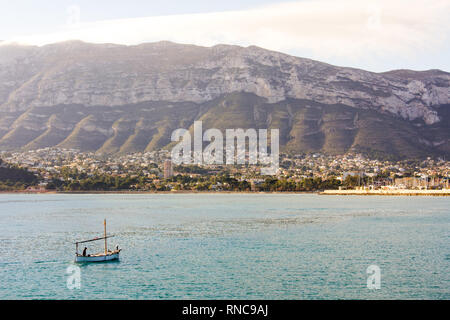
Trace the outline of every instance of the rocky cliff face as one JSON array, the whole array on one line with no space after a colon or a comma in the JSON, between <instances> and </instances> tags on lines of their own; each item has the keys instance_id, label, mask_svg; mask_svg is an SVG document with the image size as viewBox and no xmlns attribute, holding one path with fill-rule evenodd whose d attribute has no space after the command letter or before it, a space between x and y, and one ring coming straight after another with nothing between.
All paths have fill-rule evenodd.
<instances>
[{"instance_id":1,"label":"rocky cliff face","mask_svg":"<svg viewBox=\"0 0 450 320\"><path fill-rule=\"evenodd\" d=\"M145 108L146 104L161 102L169 108L187 108L177 121L192 120L201 116L212 102L234 93L248 93L263 99L261 103L275 105L289 101L308 101L321 107L341 105L354 111L372 112L414 125L436 131L421 138L428 146L448 144L448 127L445 131L450 97L450 74L439 70L418 72L403 70L380 73L374 73L356 69L338 67L307 59L299 58L255 47L220 45L209 48L165 42L128 46L108 44L90 44L77 41L72 41L39 47L0 44L0 148L15 148L36 145L36 134L56 129L65 140L77 130L96 131L107 139L103 143L125 127L131 126L130 130L136 130L137 126L146 127L146 122L155 123L150 111L134 119L121 116L111 120L103 119L107 113L129 106ZM291 125L296 115L291 114ZM287 142L293 133L287 133ZM187 115L187 110L196 114ZM73 116L69 120L67 111ZM104 121L98 122L100 115Z\"/></svg>"}]
</instances>

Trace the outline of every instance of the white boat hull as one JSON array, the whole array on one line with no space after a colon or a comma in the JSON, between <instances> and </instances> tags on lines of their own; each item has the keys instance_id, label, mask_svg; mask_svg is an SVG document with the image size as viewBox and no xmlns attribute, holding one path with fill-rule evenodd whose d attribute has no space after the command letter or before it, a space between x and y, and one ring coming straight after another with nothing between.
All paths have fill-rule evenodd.
<instances>
[{"instance_id":1,"label":"white boat hull","mask_svg":"<svg viewBox=\"0 0 450 320\"><path fill-rule=\"evenodd\" d=\"M119 260L119 252L115 252L117 253L110 253L106 255L103 254L88 256L77 255L75 259L75 262L102 262L106 261Z\"/></svg>"}]
</instances>

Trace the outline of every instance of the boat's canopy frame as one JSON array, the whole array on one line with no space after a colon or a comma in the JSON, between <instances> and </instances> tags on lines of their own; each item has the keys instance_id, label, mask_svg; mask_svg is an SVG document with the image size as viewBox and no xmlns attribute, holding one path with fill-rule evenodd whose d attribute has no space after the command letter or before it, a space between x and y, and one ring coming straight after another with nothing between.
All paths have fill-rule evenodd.
<instances>
[{"instance_id":1,"label":"boat's canopy frame","mask_svg":"<svg viewBox=\"0 0 450 320\"><path fill-rule=\"evenodd\" d=\"M101 240L109 238L114 237L114 235L109 235L105 237L97 237L92 239L80 241L78 241L74 243L76 246L76 253L78 256L78 245L82 243L85 243L95 241Z\"/></svg>"},{"instance_id":2,"label":"boat's canopy frame","mask_svg":"<svg viewBox=\"0 0 450 320\"><path fill-rule=\"evenodd\" d=\"M82 241L78 241L74 243L77 244L89 242L93 241L102 240L107 238L114 237L114 235L108 235L110 236L102 237L98 237L91 239Z\"/></svg>"},{"instance_id":3,"label":"boat's canopy frame","mask_svg":"<svg viewBox=\"0 0 450 320\"><path fill-rule=\"evenodd\" d=\"M78 257L78 244L83 243L94 241L103 240L104 238L104 255L107 255L108 252L107 247L107 241L106 239L114 236L115 235L111 235L107 236L106 227L106 219L104 219L104 236L102 237L97 237L92 239L81 241L75 242L76 246L76 254Z\"/></svg>"}]
</instances>

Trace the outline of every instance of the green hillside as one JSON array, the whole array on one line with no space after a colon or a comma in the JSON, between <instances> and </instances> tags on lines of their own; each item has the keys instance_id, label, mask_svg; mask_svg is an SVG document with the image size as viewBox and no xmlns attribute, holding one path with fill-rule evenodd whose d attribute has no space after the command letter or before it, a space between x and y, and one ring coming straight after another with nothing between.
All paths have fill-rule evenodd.
<instances>
[{"instance_id":1,"label":"green hillside","mask_svg":"<svg viewBox=\"0 0 450 320\"><path fill-rule=\"evenodd\" d=\"M30 185L37 183L37 177L32 173L24 169L12 166L5 163L0 158L0 190L4 190L23 189Z\"/></svg>"}]
</instances>

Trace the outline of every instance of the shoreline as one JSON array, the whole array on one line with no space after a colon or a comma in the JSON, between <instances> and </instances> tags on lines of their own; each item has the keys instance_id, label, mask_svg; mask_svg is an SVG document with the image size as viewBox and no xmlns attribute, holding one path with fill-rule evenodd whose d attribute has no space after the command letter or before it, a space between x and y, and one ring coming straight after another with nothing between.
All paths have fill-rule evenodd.
<instances>
[{"instance_id":1,"label":"shoreline","mask_svg":"<svg viewBox=\"0 0 450 320\"><path fill-rule=\"evenodd\" d=\"M351 195L362 196L445 196L450 196L450 189L436 190L422 190L400 189L398 190L333 190L311 191L261 191L195 191L189 190L167 191L135 191L131 190L115 191L97 191L93 190L89 191L56 191L52 190L46 191L28 191L24 190L10 191L0 191L0 195L3 194L307 194L353 196Z\"/></svg>"},{"instance_id":2,"label":"shoreline","mask_svg":"<svg viewBox=\"0 0 450 320\"><path fill-rule=\"evenodd\" d=\"M350 196L354 195L365 196L450 196L450 189L432 190L425 190L403 189L398 189L396 190L325 190L317 194L322 195L341 195Z\"/></svg>"},{"instance_id":3,"label":"shoreline","mask_svg":"<svg viewBox=\"0 0 450 320\"><path fill-rule=\"evenodd\" d=\"M96 190L88 191L29 191L21 190L19 191L0 191L0 194L317 194L321 191L300 191L296 192L290 191L277 191L271 192L267 191L194 191L190 190L168 191L130 191L126 190L122 191L94 191Z\"/></svg>"}]
</instances>

